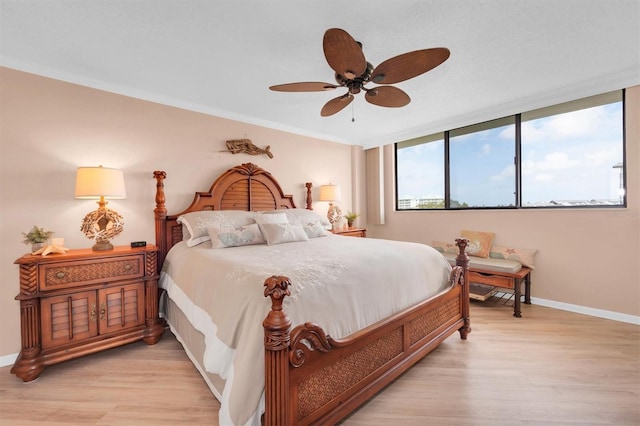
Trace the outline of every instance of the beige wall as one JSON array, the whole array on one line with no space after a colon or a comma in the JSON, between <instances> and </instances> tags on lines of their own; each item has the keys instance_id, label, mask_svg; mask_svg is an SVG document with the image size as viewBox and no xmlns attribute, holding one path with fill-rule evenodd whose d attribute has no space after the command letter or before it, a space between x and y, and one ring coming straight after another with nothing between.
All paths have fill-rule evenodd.
<instances>
[{"instance_id":1,"label":"beige wall","mask_svg":"<svg viewBox=\"0 0 640 426\"><path fill-rule=\"evenodd\" d=\"M95 202L74 199L75 171L78 166L101 165L123 169L128 199L111 201L109 206L124 216L125 231L113 241L117 245L125 245L134 240L154 241L153 215L155 183L151 172L158 169L167 171L165 186L169 213L175 213L189 204L195 191L206 191L217 176L228 168L244 162L252 162L274 173L286 193L293 194L299 207L304 207L305 195L304 181L314 183L316 199L319 185L331 182L341 184L343 197L340 205L345 211L352 208L352 164L360 164L357 158L362 155L362 149L191 112L62 82L4 68L0 68L0 234L0 325L0 357L17 353L20 348L19 303L13 299L18 292L18 267L12 263L27 251L20 234L35 225L54 231L71 248L89 247L92 243L79 231L83 216L96 207ZM219 152L227 139L249 138L259 147L270 145L275 158ZM314 208L323 214L327 211L327 203L317 202Z\"/></svg>"},{"instance_id":2,"label":"beige wall","mask_svg":"<svg viewBox=\"0 0 640 426\"><path fill-rule=\"evenodd\" d=\"M494 231L496 235L495 244L539 249L536 259L536 269L533 274L532 296L539 299L635 316L640 315L640 85L626 90L626 144L628 203L627 209L564 209L401 212L394 212L394 189L393 146L385 146L384 154L385 225L368 225L368 236L428 243L433 240L453 240L462 229Z\"/></svg>"}]
</instances>

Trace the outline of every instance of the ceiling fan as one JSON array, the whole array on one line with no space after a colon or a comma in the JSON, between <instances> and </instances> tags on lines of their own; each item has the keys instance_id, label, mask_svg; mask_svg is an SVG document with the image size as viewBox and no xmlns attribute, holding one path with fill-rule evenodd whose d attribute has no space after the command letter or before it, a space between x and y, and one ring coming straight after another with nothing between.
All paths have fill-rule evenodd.
<instances>
[{"instance_id":1,"label":"ceiling fan","mask_svg":"<svg viewBox=\"0 0 640 426\"><path fill-rule=\"evenodd\" d=\"M353 101L354 95L364 91L366 100L372 104L384 107L401 107L407 105L411 99L405 92L395 86L377 86L369 88L364 86L370 83L385 85L399 83L424 73L438 66L449 58L451 52L446 48L433 48L413 51L390 58L375 67L365 59L361 44L353 39L345 30L333 28L325 32L323 40L323 48L325 57L329 65L335 72L336 84L320 82L302 82L274 85L269 88L274 91L289 92L304 92L325 91L343 87L347 89L346 93L330 100L322 107L321 116L326 117L339 112Z\"/></svg>"}]
</instances>

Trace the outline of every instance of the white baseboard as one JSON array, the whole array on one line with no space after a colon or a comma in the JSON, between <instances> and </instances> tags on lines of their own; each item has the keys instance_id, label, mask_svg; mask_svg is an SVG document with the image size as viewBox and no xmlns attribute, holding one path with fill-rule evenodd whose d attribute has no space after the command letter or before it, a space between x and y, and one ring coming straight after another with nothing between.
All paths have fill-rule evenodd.
<instances>
[{"instance_id":1,"label":"white baseboard","mask_svg":"<svg viewBox=\"0 0 640 426\"><path fill-rule=\"evenodd\" d=\"M13 365L18 356L18 353L7 355L0 357L0 367L4 367L6 366Z\"/></svg>"},{"instance_id":2,"label":"white baseboard","mask_svg":"<svg viewBox=\"0 0 640 426\"><path fill-rule=\"evenodd\" d=\"M532 297L531 300L533 304L572 312L597 317L622 322L640 325L640 316L636 316L610 311L587 307L544 299ZM0 367L8 366L13 364L17 358L18 353L16 353L0 357Z\"/></svg>"},{"instance_id":3,"label":"white baseboard","mask_svg":"<svg viewBox=\"0 0 640 426\"><path fill-rule=\"evenodd\" d=\"M640 316L637 316L610 311L588 307L550 300L532 297L531 299L532 303L538 305L572 312L597 317L622 322L640 325Z\"/></svg>"}]
</instances>

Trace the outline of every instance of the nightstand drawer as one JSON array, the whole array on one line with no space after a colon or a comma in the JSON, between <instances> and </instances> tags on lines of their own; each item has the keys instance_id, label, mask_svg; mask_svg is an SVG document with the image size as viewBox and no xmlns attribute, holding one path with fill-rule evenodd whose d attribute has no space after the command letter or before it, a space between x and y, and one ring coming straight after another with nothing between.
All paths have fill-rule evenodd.
<instances>
[{"instance_id":1,"label":"nightstand drawer","mask_svg":"<svg viewBox=\"0 0 640 426\"><path fill-rule=\"evenodd\" d=\"M41 291L59 289L122 279L130 279L142 277L144 274L144 255L134 255L132 256L121 256L113 258L79 260L71 262L64 262L49 264L43 264L39 265L39 279Z\"/></svg>"}]
</instances>

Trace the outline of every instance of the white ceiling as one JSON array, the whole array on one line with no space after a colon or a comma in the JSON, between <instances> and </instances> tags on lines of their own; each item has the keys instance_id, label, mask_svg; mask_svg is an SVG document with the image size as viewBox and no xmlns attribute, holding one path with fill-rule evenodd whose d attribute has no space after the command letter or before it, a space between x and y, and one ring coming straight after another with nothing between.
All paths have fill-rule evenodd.
<instances>
[{"instance_id":1,"label":"white ceiling","mask_svg":"<svg viewBox=\"0 0 640 426\"><path fill-rule=\"evenodd\" d=\"M0 65L152 101L319 138L367 147L390 143L619 88L640 84L640 0L433 0L399 1L387 0L192 1L166 0L0 0ZM324 57L321 41L326 28L342 28L363 44L365 56L374 66L391 57L416 49L448 47L452 57L434 70L397 85L411 96L412 102L403 108L384 108L368 104L361 93L349 107L331 117L321 118L320 109L328 100L343 93L342 88L332 92L286 93L269 91L270 85L302 81L334 82L333 74Z\"/></svg>"}]
</instances>

